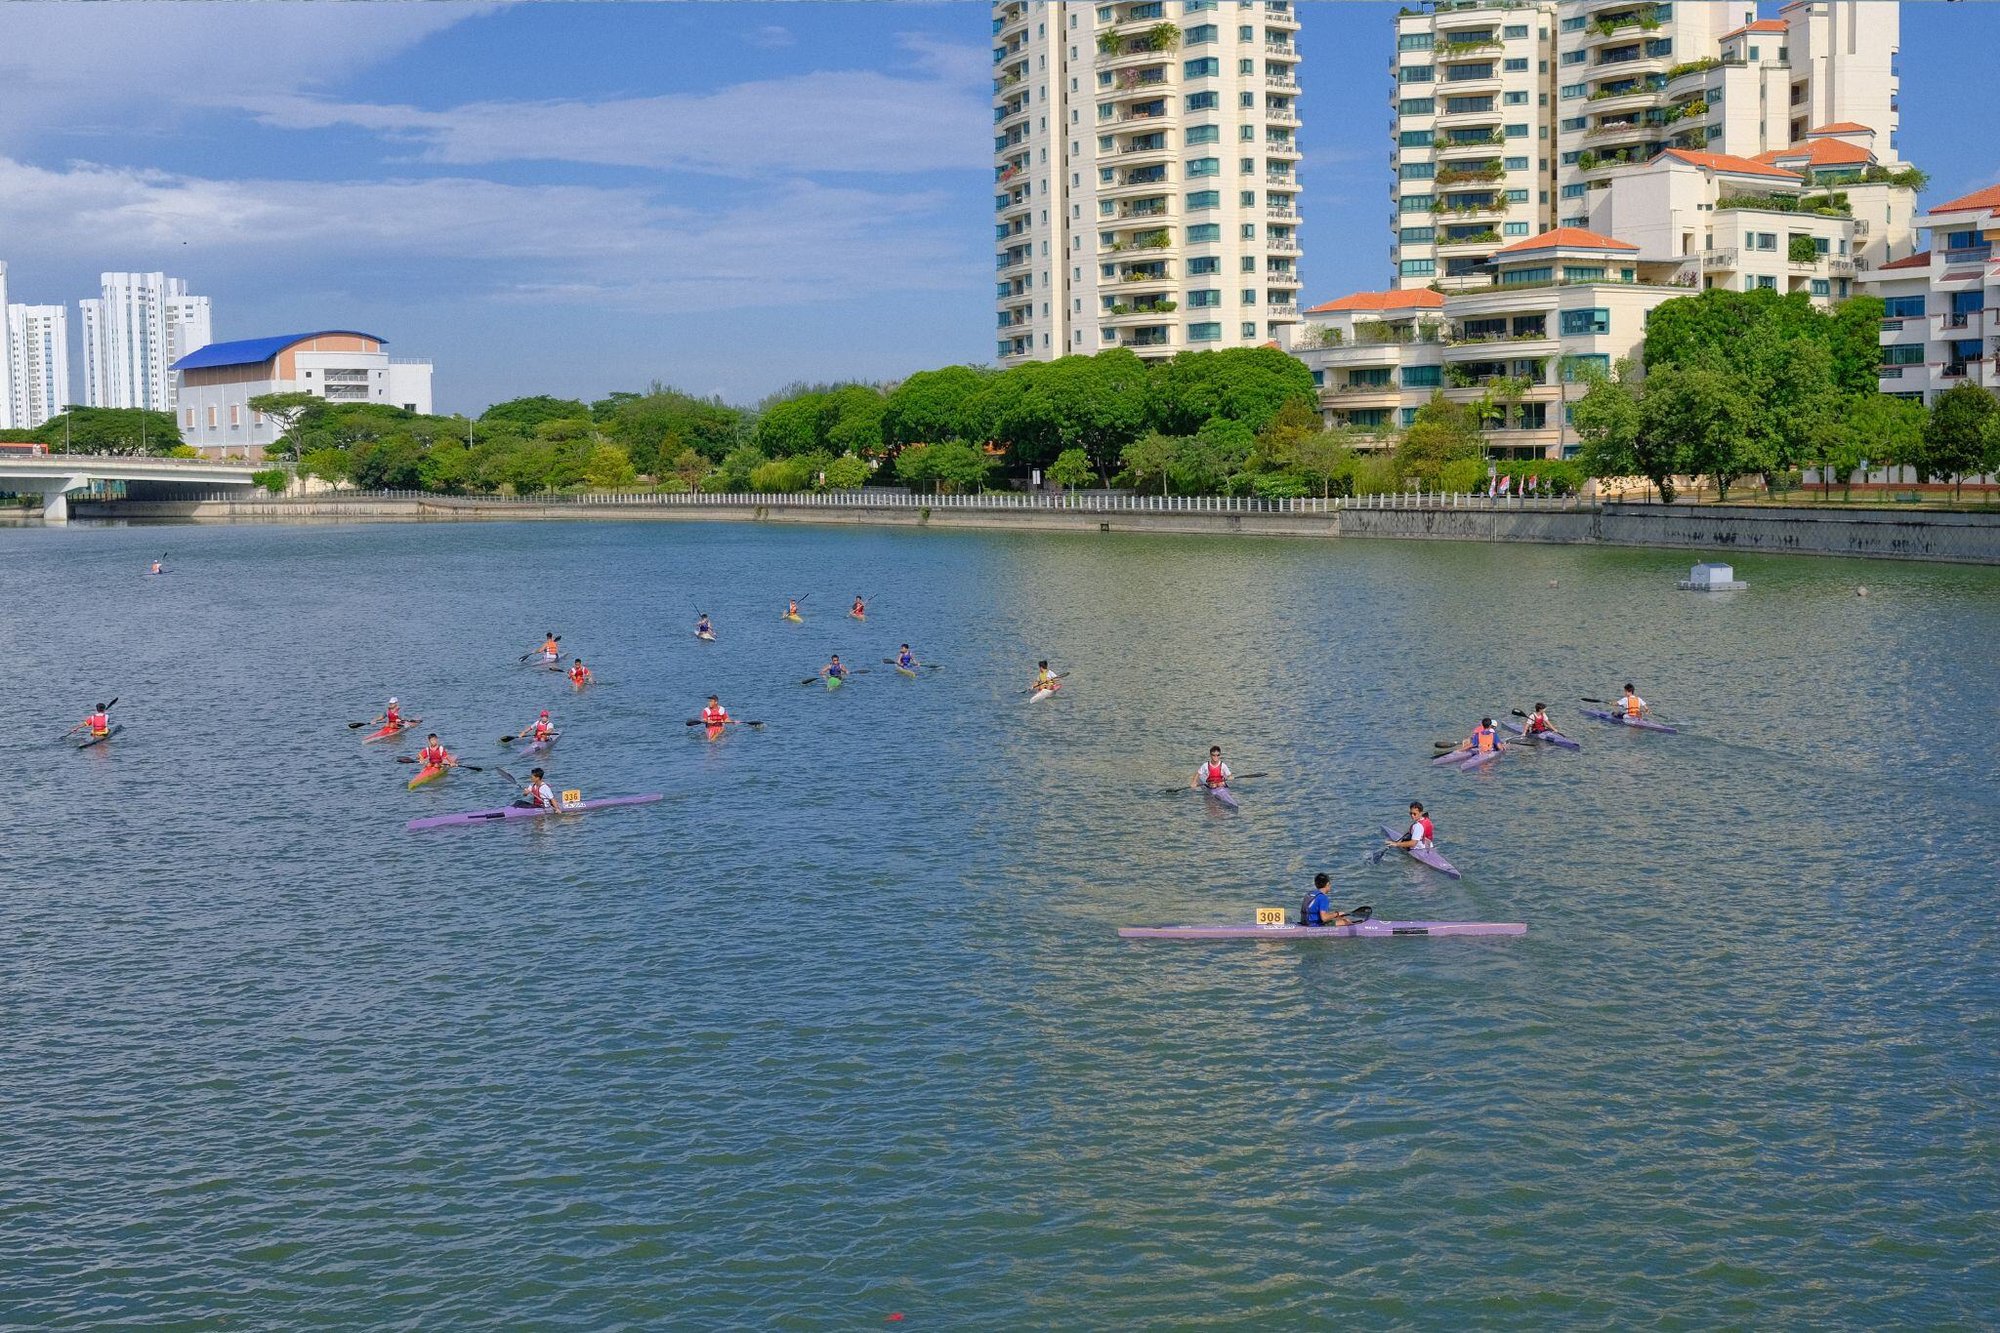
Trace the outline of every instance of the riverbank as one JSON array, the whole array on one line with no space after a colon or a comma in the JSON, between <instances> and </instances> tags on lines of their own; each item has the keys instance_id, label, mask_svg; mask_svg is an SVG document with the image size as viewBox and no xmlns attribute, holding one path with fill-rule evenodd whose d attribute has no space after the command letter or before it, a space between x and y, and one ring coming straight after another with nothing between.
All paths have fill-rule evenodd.
<instances>
[{"instance_id":1,"label":"riverbank","mask_svg":"<svg viewBox=\"0 0 2000 1333\"><path fill-rule=\"evenodd\" d=\"M1460 497L1389 497L1376 502L1303 501L1277 502L1119 497L1064 503L977 496L583 496L529 500L409 495L224 500L77 502L73 515L79 521L233 523L563 521L567 520L745 522L1031 531L1596 544L1728 552L1822 555L2000 565L2000 515L1920 510L1726 505L1489 501Z\"/></svg>"}]
</instances>

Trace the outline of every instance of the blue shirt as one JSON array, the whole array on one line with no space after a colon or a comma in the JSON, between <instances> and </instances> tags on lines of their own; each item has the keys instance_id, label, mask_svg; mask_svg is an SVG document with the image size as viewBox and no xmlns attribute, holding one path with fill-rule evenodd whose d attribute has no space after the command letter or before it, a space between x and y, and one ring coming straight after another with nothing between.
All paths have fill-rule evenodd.
<instances>
[{"instance_id":1,"label":"blue shirt","mask_svg":"<svg viewBox=\"0 0 2000 1333\"><path fill-rule=\"evenodd\" d=\"M1322 890L1315 890L1307 900L1302 910L1302 924L1317 926L1327 924L1327 918L1333 914L1327 894Z\"/></svg>"}]
</instances>

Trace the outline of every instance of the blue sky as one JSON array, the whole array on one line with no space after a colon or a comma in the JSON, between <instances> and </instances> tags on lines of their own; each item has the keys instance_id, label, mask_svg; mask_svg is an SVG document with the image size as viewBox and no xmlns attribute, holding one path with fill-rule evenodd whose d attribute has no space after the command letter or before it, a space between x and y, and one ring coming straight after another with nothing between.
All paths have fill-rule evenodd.
<instances>
[{"instance_id":1,"label":"blue sky","mask_svg":"<svg viewBox=\"0 0 2000 1333\"><path fill-rule=\"evenodd\" d=\"M654 381L746 401L795 380L882 378L992 355L990 11L985 4L0 4L0 246L16 301L71 303L94 292L99 270L167 270L214 298L218 339L336 326L380 332L398 355L435 359L439 410L466 410L528 392L596 397ZM1314 301L1387 283L1389 6L1327 2L1303 6L1306 296ZM1903 155L1932 173L1934 201L2000 180L2000 88L1967 53L2000 51L2000 5L1912 3L1902 7Z\"/></svg>"}]
</instances>

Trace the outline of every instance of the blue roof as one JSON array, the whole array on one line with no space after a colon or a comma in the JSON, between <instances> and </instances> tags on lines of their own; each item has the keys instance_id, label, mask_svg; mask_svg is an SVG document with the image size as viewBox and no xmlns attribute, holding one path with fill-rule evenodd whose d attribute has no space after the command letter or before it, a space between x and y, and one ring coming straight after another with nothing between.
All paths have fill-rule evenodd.
<instances>
[{"instance_id":1,"label":"blue roof","mask_svg":"<svg viewBox=\"0 0 2000 1333\"><path fill-rule=\"evenodd\" d=\"M261 364L272 359L289 347L300 342L333 334L343 334L371 339L384 345L388 341L375 335L353 330L322 330L311 332L209 344L177 360L170 368L174 370Z\"/></svg>"}]
</instances>

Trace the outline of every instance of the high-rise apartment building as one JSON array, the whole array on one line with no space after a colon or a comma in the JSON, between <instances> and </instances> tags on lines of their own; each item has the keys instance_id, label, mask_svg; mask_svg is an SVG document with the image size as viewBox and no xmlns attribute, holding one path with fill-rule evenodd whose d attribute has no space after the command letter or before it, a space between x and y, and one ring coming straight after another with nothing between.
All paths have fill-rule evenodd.
<instances>
[{"instance_id":1,"label":"high-rise apartment building","mask_svg":"<svg viewBox=\"0 0 2000 1333\"><path fill-rule=\"evenodd\" d=\"M1399 287L1438 285L1447 291L1490 282L1487 262L1507 243L1540 233L1552 225L1553 149L1548 78L1552 63L1556 5L1487 0L1399 11L1396 21L1391 163L1395 176L1391 252Z\"/></svg>"},{"instance_id":2,"label":"high-rise apartment building","mask_svg":"<svg viewBox=\"0 0 2000 1333\"><path fill-rule=\"evenodd\" d=\"M176 360L212 341L210 299L189 294L185 280L158 273L103 273L101 297L80 301L84 366L84 403L89 406L173 410L176 403L175 379L169 369Z\"/></svg>"},{"instance_id":3,"label":"high-rise apartment building","mask_svg":"<svg viewBox=\"0 0 2000 1333\"><path fill-rule=\"evenodd\" d=\"M998 350L1002 365L1124 346L1145 357L1282 340L1299 318L1298 19L1290 0L1147 0L1093 4L1007 0L994 6Z\"/></svg>"},{"instance_id":4,"label":"high-rise apartment building","mask_svg":"<svg viewBox=\"0 0 2000 1333\"><path fill-rule=\"evenodd\" d=\"M5 346L12 427L30 430L66 410L70 395L67 307L61 305L6 304Z\"/></svg>"}]
</instances>

